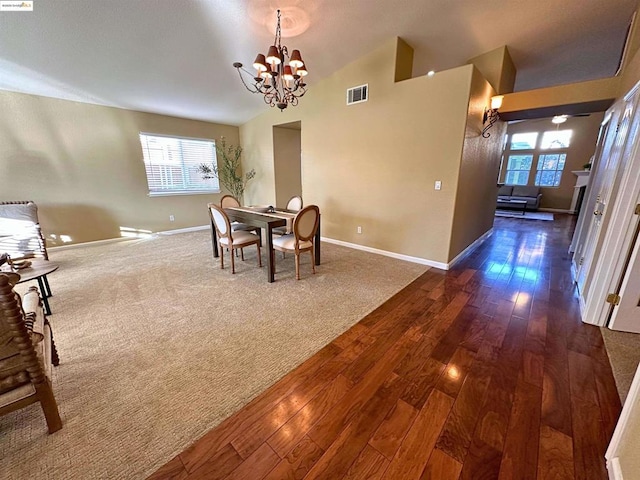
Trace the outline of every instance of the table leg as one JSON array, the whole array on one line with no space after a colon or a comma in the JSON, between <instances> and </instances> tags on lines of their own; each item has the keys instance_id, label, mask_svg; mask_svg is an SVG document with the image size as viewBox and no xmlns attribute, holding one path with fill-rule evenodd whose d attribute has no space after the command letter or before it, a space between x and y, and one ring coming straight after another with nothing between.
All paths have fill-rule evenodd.
<instances>
[{"instance_id":1,"label":"table leg","mask_svg":"<svg viewBox=\"0 0 640 480\"><path fill-rule=\"evenodd\" d=\"M42 279L42 277L37 277L38 285L39 283L40 294L43 302L45 315L51 315L51 311L47 295L45 294L45 290L44 283Z\"/></svg>"},{"instance_id":2,"label":"table leg","mask_svg":"<svg viewBox=\"0 0 640 480\"><path fill-rule=\"evenodd\" d=\"M270 283L274 282L275 278L275 270L274 266L275 262L274 255L273 243L272 232L273 228L271 224L269 223L266 230L267 236L267 264L268 262L267 274L268 282Z\"/></svg>"},{"instance_id":3,"label":"table leg","mask_svg":"<svg viewBox=\"0 0 640 480\"><path fill-rule=\"evenodd\" d=\"M525 216L526 210L527 203L526 205L526 203L523 205L522 216Z\"/></svg>"},{"instance_id":4,"label":"table leg","mask_svg":"<svg viewBox=\"0 0 640 480\"><path fill-rule=\"evenodd\" d=\"M46 292L44 293L46 296L47 297L51 297L52 295L51 289L48 280L47 275L43 275L42 277L44 284Z\"/></svg>"},{"instance_id":5,"label":"table leg","mask_svg":"<svg viewBox=\"0 0 640 480\"><path fill-rule=\"evenodd\" d=\"M211 231L212 243L213 255L214 259L219 257L219 255L217 243L217 236L215 228L213 221L211 221Z\"/></svg>"},{"instance_id":6,"label":"table leg","mask_svg":"<svg viewBox=\"0 0 640 480\"><path fill-rule=\"evenodd\" d=\"M321 242L320 237L321 239L320 225L320 217L319 215L318 222L318 226L314 241L315 257L315 263L316 265L320 265L321 261L321 249L320 244Z\"/></svg>"}]
</instances>

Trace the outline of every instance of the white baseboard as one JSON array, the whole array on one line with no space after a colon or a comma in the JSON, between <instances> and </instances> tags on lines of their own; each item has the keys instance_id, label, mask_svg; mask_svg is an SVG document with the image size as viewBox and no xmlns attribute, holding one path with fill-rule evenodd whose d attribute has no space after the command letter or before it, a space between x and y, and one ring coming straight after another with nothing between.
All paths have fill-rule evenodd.
<instances>
[{"instance_id":1,"label":"white baseboard","mask_svg":"<svg viewBox=\"0 0 640 480\"><path fill-rule=\"evenodd\" d=\"M452 267L468 253L469 253L474 249L484 242L488 237L492 235L493 231L493 226L490 229L466 248L452 260L446 265L448 265L446 269L450 269Z\"/></svg>"},{"instance_id":2,"label":"white baseboard","mask_svg":"<svg viewBox=\"0 0 640 480\"><path fill-rule=\"evenodd\" d=\"M427 259L405 255L352 243L325 237L321 237L321 241L359 250L402 260L445 270L449 270L458 261L465 255L482 243L492 234L494 228L491 228L459 254L450 262L448 263L439 262Z\"/></svg>"},{"instance_id":3,"label":"white baseboard","mask_svg":"<svg viewBox=\"0 0 640 480\"><path fill-rule=\"evenodd\" d=\"M448 269L448 264L430 260L396 253L374 248L352 243L325 237L321 237L321 241L371 253L377 254L410 262L446 270Z\"/></svg>"},{"instance_id":4,"label":"white baseboard","mask_svg":"<svg viewBox=\"0 0 640 480\"><path fill-rule=\"evenodd\" d=\"M117 238L106 239L87 242L75 243L66 245L62 245L50 247L46 247L48 251L53 251L64 250L83 247L92 246L96 246L106 244L119 242L123 241L136 240L136 238L132 237L115 237Z\"/></svg>"},{"instance_id":5,"label":"white baseboard","mask_svg":"<svg viewBox=\"0 0 640 480\"><path fill-rule=\"evenodd\" d=\"M141 237L130 236L132 237L119 237L93 241L48 247L47 250L52 251L70 249L91 246L95 246L124 241L135 240L139 240ZM156 232L155 234L151 234L148 236L159 235L170 235L205 230L210 228L209 224L208 225L198 226L172 230Z\"/></svg>"},{"instance_id":6,"label":"white baseboard","mask_svg":"<svg viewBox=\"0 0 640 480\"><path fill-rule=\"evenodd\" d=\"M204 226L187 227L185 228L172 230L164 231L157 232L158 235L170 235L199 231L208 229L211 227L208 225L202 225Z\"/></svg>"},{"instance_id":7,"label":"white baseboard","mask_svg":"<svg viewBox=\"0 0 640 480\"><path fill-rule=\"evenodd\" d=\"M608 460L606 464L610 479L613 480L624 480L618 456L609 461Z\"/></svg>"},{"instance_id":8,"label":"white baseboard","mask_svg":"<svg viewBox=\"0 0 640 480\"><path fill-rule=\"evenodd\" d=\"M537 210L545 212L559 213L570 214L574 214L574 212L568 209L563 209L545 208L540 208Z\"/></svg>"}]
</instances>

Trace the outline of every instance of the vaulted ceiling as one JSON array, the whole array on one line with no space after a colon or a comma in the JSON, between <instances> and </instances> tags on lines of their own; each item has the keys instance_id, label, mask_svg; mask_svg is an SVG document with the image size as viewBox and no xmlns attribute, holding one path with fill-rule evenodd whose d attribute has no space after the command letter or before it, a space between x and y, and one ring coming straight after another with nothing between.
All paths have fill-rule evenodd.
<instances>
[{"instance_id":1,"label":"vaulted ceiling","mask_svg":"<svg viewBox=\"0 0 640 480\"><path fill-rule=\"evenodd\" d=\"M54 0L35 0L33 12L0 12L0 89L231 124L241 124L268 108L259 96L246 92L231 64L236 60L250 65L258 52L264 53L273 40L277 7L282 10L283 44L301 50L310 73L307 79L310 86L372 50L393 36L400 36L415 48L414 76L459 66L473 57L507 44L517 69L516 90L525 90L612 76L616 71L628 26L638 0L506 0Z\"/></svg>"}]
</instances>

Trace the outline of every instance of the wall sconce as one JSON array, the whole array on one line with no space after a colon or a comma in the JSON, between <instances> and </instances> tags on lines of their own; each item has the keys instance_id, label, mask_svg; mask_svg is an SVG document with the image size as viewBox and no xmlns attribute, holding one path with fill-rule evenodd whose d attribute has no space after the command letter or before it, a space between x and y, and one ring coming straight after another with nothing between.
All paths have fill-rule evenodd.
<instances>
[{"instance_id":1,"label":"wall sconce","mask_svg":"<svg viewBox=\"0 0 640 480\"><path fill-rule=\"evenodd\" d=\"M494 124L499 118L499 113L498 111L502 104L503 95L498 95L491 98L491 104L490 109L485 109L483 117L483 125L487 124L482 131L482 138L489 138L490 134L488 131Z\"/></svg>"}]
</instances>

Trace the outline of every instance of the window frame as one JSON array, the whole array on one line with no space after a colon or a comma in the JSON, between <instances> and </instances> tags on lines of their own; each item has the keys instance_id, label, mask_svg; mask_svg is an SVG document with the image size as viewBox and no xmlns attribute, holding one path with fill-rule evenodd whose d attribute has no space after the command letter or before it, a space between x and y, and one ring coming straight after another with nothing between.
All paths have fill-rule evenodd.
<instances>
[{"instance_id":1,"label":"window frame","mask_svg":"<svg viewBox=\"0 0 640 480\"><path fill-rule=\"evenodd\" d=\"M522 153L521 154L522 150L514 150L519 153L513 153L512 155L511 151L507 156L507 167L505 173L505 185L514 186L524 186L528 185L529 179L531 173L531 169L533 165L535 155L532 153ZM509 169L509 163L511 158L517 156L531 156L531 164L528 169ZM507 183L507 179L510 172L526 172L526 182L523 184L519 184Z\"/></svg>"},{"instance_id":2,"label":"window frame","mask_svg":"<svg viewBox=\"0 0 640 480\"><path fill-rule=\"evenodd\" d=\"M188 188L190 175L194 174L192 167L205 163L212 163L217 166L216 140L209 138L202 138L163 134L139 131L139 139L148 191L147 195L150 197L157 197L187 195L207 195L221 193L219 182L217 178L207 179L203 179L200 181L212 183L210 188L204 188L200 185L194 185L193 188ZM202 142L210 144L204 148L211 148L211 155L207 158L199 159L196 161L185 159L184 145L180 144L179 164L175 164L176 157L173 162L167 162L166 151L167 145L163 145L163 153L165 162L155 163L151 160L148 143L143 142L143 137L150 137L165 138L180 142L185 141ZM179 166L182 180L182 184L175 189L176 184L169 185L166 189L161 189L153 186L153 178L149 176L150 167L155 166L173 167L173 171ZM190 155L195 155L199 152L195 151L186 153Z\"/></svg>"},{"instance_id":3,"label":"window frame","mask_svg":"<svg viewBox=\"0 0 640 480\"><path fill-rule=\"evenodd\" d=\"M520 172L525 170L512 170L508 169L510 157L521 155L532 155L532 160L531 167L529 168L526 185L530 185L531 175L533 172L533 185L543 188L560 188L564 171L567 165L567 159L569 155L569 149L573 140L574 129L564 129L572 132L569 138L569 146L560 148L542 148L542 141L546 132L554 132L557 130L549 129L542 129L544 130L530 131L514 132L506 136L502 154L503 164L501 168L500 177L504 185L513 186L520 186L520 184L513 184L506 182L510 171ZM562 170L555 169L556 174L560 171L560 176L558 185L539 185L537 180L543 176L537 172L548 171L552 170L539 170L540 160L546 155L565 155L564 164ZM511 149L511 143L514 135L528 133L537 133L536 141L534 148L526 149ZM532 168L536 166L535 170Z\"/></svg>"},{"instance_id":4,"label":"window frame","mask_svg":"<svg viewBox=\"0 0 640 480\"><path fill-rule=\"evenodd\" d=\"M559 188L566 163L567 151L566 153L567 148L560 149L545 150L548 153L540 153L538 156L536 168L536 174L534 178L534 185L545 188ZM557 185L543 185L538 182L542 177L542 172L554 172L554 182L559 172L560 174ZM539 167L544 166L544 162L543 158L547 156L558 156L558 160L555 169L545 169ZM557 167L560 162L560 157L564 155L564 159L562 169L558 169Z\"/></svg>"}]
</instances>

